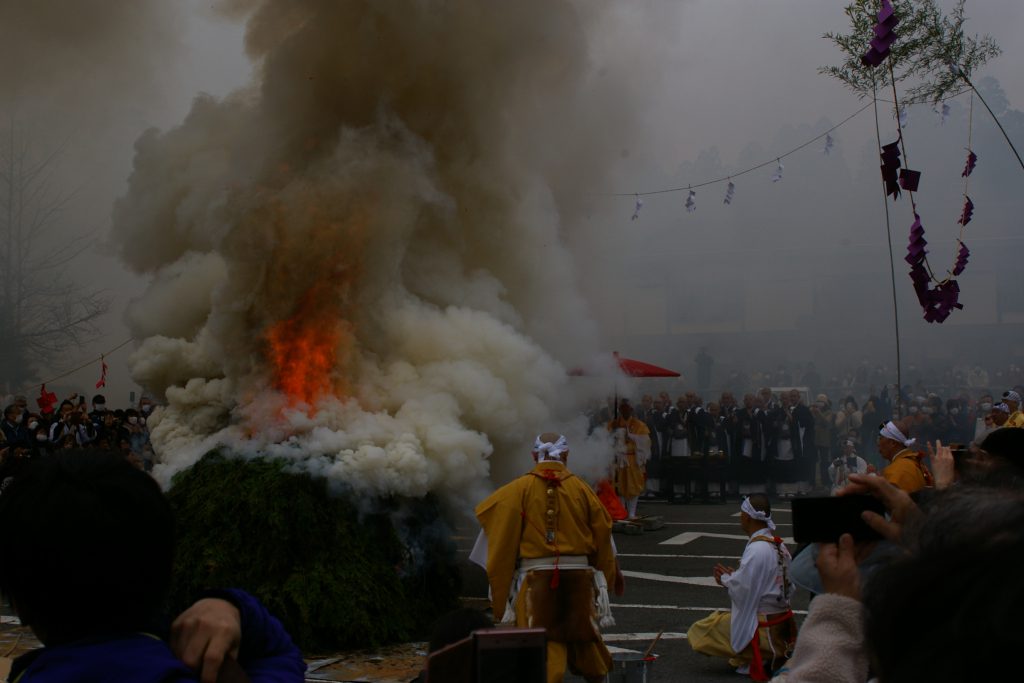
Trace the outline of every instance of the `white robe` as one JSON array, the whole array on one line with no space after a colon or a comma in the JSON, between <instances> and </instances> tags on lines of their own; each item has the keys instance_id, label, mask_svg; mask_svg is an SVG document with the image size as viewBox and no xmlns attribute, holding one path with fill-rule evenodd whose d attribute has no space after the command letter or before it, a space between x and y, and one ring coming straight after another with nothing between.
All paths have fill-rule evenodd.
<instances>
[{"instance_id":1,"label":"white robe","mask_svg":"<svg viewBox=\"0 0 1024 683\"><path fill-rule=\"evenodd\" d=\"M856 464L854 468L849 468L846 463L844 457L842 462L838 467L834 464L830 464L828 468L828 473L832 484L831 491L833 495L841 488L847 485L849 482L848 478L849 474L866 474L868 465L863 458L856 456Z\"/></svg>"},{"instance_id":2,"label":"white robe","mask_svg":"<svg viewBox=\"0 0 1024 683\"><path fill-rule=\"evenodd\" d=\"M751 535L742 555L739 568L731 574L725 575L720 579L728 591L732 605L731 612L731 646L737 654L750 644L756 631L759 614L772 614L789 610L789 600L783 596L792 594L793 585L790 581L787 591L783 592L783 574L780 566L776 546L773 542L753 541L753 537L762 536L770 538L774 535L767 529L762 529ZM783 544L783 554L787 575L791 556Z\"/></svg>"}]
</instances>

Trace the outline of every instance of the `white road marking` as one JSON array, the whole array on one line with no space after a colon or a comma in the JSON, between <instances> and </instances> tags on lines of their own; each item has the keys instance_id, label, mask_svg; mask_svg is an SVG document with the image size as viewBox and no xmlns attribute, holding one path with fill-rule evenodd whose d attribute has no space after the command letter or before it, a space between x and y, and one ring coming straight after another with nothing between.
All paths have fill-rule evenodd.
<instances>
[{"instance_id":1,"label":"white road marking","mask_svg":"<svg viewBox=\"0 0 1024 683\"><path fill-rule=\"evenodd\" d=\"M15 616L0 615L0 624L9 624L20 625L21 623L19 618Z\"/></svg>"},{"instance_id":2,"label":"white road marking","mask_svg":"<svg viewBox=\"0 0 1024 683\"><path fill-rule=\"evenodd\" d=\"M715 607L681 606L669 605L637 604L629 604L611 603L612 610L621 609L649 609L711 612L717 610L728 610L729 606ZM794 614L807 614L807 610L793 610Z\"/></svg>"},{"instance_id":3,"label":"white road marking","mask_svg":"<svg viewBox=\"0 0 1024 683\"><path fill-rule=\"evenodd\" d=\"M688 531L661 542L660 545L684 545L698 539L703 537L729 539L748 541L749 537L745 535L737 534L725 534L709 532ZM794 539L785 537L784 536L783 541L790 544L794 543Z\"/></svg>"},{"instance_id":4,"label":"white road marking","mask_svg":"<svg viewBox=\"0 0 1024 683\"><path fill-rule=\"evenodd\" d=\"M636 558L657 558L680 559L716 559L739 560L741 556L721 555L697 555L675 554L664 554L626 553L619 553L617 557Z\"/></svg>"},{"instance_id":5,"label":"white road marking","mask_svg":"<svg viewBox=\"0 0 1024 683\"><path fill-rule=\"evenodd\" d=\"M662 582L704 586L718 586L712 576L689 577L671 576L652 573L623 570L623 575L630 578L643 579Z\"/></svg>"},{"instance_id":6,"label":"white road marking","mask_svg":"<svg viewBox=\"0 0 1024 683\"><path fill-rule=\"evenodd\" d=\"M652 641L659 635L656 633L644 633L639 633L607 634L602 634L602 638L606 641L624 642L629 641ZM675 640L686 639L686 633L669 632L665 632L661 634L660 640Z\"/></svg>"}]
</instances>

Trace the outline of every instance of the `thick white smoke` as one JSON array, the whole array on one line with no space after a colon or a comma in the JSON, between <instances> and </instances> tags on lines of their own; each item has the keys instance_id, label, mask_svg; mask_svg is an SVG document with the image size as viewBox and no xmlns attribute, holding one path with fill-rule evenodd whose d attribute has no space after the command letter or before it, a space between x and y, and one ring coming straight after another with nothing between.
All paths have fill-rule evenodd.
<instances>
[{"instance_id":1,"label":"thick white smoke","mask_svg":"<svg viewBox=\"0 0 1024 683\"><path fill-rule=\"evenodd\" d=\"M267 0L231 5L248 18L247 49L259 66L256 83L222 101L200 96L182 125L166 132L150 131L139 140L128 192L115 206L114 238L127 265L152 277L152 285L129 310L128 321L142 344L131 359L136 380L167 400L150 423L160 476L166 479L218 444L244 454L278 454L369 494L420 496L430 491L475 500L490 474L499 482L528 468L533 434L562 427L578 440L573 456L580 469L599 471L604 450L586 444L567 367L593 355L601 345L579 292L564 232L578 219L579 193L600 187L601 159L580 153L579 133L610 112L595 112L595 75L588 35L609 32L605 2L538 0L483 4L426 0L343 2Z\"/></svg>"}]
</instances>

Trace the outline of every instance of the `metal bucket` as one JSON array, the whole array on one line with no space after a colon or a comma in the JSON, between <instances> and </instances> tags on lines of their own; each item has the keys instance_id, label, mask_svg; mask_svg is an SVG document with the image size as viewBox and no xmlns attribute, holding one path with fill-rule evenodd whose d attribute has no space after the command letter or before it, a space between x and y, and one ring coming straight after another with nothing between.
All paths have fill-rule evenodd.
<instances>
[{"instance_id":1,"label":"metal bucket","mask_svg":"<svg viewBox=\"0 0 1024 683\"><path fill-rule=\"evenodd\" d=\"M612 669L607 676L607 683L647 683L647 675L657 657L656 655L645 655L639 652L617 652L612 654L613 663Z\"/></svg>"}]
</instances>

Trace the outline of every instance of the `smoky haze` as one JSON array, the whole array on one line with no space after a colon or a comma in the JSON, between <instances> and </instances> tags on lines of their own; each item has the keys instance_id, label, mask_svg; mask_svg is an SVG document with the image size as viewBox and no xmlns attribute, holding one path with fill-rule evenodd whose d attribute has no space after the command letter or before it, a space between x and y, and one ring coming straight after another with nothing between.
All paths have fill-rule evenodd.
<instances>
[{"instance_id":1,"label":"smoky haze","mask_svg":"<svg viewBox=\"0 0 1024 683\"><path fill-rule=\"evenodd\" d=\"M104 284L117 298L97 353L133 336L141 346L130 356L133 378L169 404L153 433L170 473L219 440L274 450L305 447L309 466L384 492L463 491L491 469L496 480L523 469L530 435L556 426L581 435L571 416L587 396L641 388L611 378L568 380L563 371L611 349L682 371L688 379L650 384L674 393L693 386L693 359L701 345L715 358L713 388L726 388L729 373L817 364L822 375L838 374L865 361L895 375L891 288L872 111L865 111L833 133L836 145L827 157L820 141L784 160L783 180L771 182L775 163L737 178L734 203L723 206L724 183L696 189L696 211L685 211L686 192L648 196L636 222L629 193L699 183L770 161L838 123L863 104L816 69L840 58L821 33L846 27L840 3L525 2L486 12L458 4L271 2L226 2L216 14L195 3L75 3L81 14L60 11L65 3L3 3L0 26L21 28L1 80L9 107L48 146L67 139L65 183L82 191L66 230L85 219L101 243L75 266L75 276ZM973 146L980 158L970 189L977 210L966 236L973 257L960 281L964 306L942 326L923 323L902 259L911 218L905 197L890 207L905 364L920 366L983 362L992 369L1020 360L1024 289L1020 268L1021 171L987 115L975 106ZM937 270L952 262L970 100L960 97L943 126L927 105L911 109L906 135L910 168L922 169L921 212ZM312 418L269 389L284 381L266 346L275 329L286 359L306 352L291 342L309 335L330 342L330 390L359 401L332 401ZM969 4L972 30L992 33L1006 53L978 75L999 79L1011 136L1023 140L1019 34L1024 18L1018 2ZM128 393L125 356L111 361L113 392ZM883 143L896 137L890 110L879 110ZM90 388L96 372L66 379L67 388ZM65 366L40 370L42 380L90 354L76 351ZM315 402L318 389L300 381L297 391ZM317 329L286 325L298 315Z\"/></svg>"}]
</instances>

